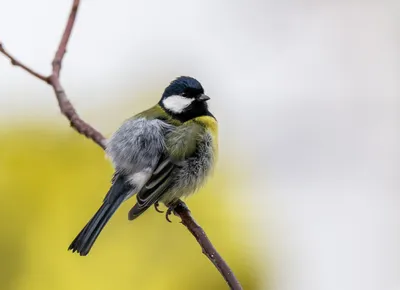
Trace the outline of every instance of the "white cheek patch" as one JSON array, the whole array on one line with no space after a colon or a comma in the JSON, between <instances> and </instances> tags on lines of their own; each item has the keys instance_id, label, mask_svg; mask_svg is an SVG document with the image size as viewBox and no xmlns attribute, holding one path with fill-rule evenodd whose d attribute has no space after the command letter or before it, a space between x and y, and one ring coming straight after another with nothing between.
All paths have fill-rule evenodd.
<instances>
[{"instance_id":1,"label":"white cheek patch","mask_svg":"<svg viewBox=\"0 0 400 290\"><path fill-rule=\"evenodd\" d=\"M173 112L174 113L180 113L191 104L194 100L194 99L187 98L179 95L173 95L163 100L163 104L165 108Z\"/></svg>"}]
</instances>

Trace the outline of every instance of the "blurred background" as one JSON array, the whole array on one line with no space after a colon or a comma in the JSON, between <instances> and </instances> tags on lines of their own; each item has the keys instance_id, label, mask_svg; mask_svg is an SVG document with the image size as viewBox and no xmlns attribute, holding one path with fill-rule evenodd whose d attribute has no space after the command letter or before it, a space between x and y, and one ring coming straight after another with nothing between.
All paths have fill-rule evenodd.
<instances>
[{"instance_id":1,"label":"blurred background","mask_svg":"<svg viewBox=\"0 0 400 290\"><path fill-rule=\"evenodd\" d=\"M400 2L395 0L341 1L332 0L232 1L218 0L174 1L83 0L62 71L62 81L69 97L83 118L108 136L128 117L156 103L170 81L179 75L190 75L200 80L211 97L211 109L220 122L220 159L215 176L200 193L186 200L194 215L247 289L300 290L400 290L399 132L400 26ZM108 188L112 170L101 149L70 129L66 120L60 114L51 88L12 65L0 55L0 286L2 290L25 289L227 289L224 281L176 217L171 225L153 210L134 222L128 222L127 213L134 201L127 202L112 219L87 257L80 257L67 252L68 245L96 210ZM72 0L15 0L0 2L0 40L10 52L43 74L47 74L71 5Z\"/></svg>"}]
</instances>

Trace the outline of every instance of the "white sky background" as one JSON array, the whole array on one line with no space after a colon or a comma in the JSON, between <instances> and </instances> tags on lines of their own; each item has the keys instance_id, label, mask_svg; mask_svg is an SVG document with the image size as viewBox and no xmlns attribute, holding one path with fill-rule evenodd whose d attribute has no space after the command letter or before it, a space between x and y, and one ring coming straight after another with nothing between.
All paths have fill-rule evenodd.
<instances>
[{"instance_id":1,"label":"white sky background","mask_svg":"<svg viewBox=\"0 0 400 290\"><path fill-rule=\"evenodd\" d=\"M239 166L248 166L253 179L244 196L252 207L257 218L254 229L263 233L269 250L273 252L278 273L275 289L280 290L400 290L399 140L400 46L400 1L359 1L263 1L259 0L243 1L129 1L85 0L81 8L62 71L62 80L69 96L80 112L102 131L109 132L129 114L138 112L138 108L126 109L123 116L116 115L126 103L133 104L144 93L160 94L169 81L179 75L192 75L201 80L212 100L212 107L221 124L221 148L225 151L240 150L236 160L227 160L233 155L221 153L223 162ZM71 4L71 0L7 0L0 3L0 39L11 53L41 72L47 73ZM61 120L49 87L16 68L12 68L4 57L0 57L0 111L2 122L11 122L13 116L30 120L35 116ZM159 101L157 95L147 103Z\"/></svg>"}]
</instances>

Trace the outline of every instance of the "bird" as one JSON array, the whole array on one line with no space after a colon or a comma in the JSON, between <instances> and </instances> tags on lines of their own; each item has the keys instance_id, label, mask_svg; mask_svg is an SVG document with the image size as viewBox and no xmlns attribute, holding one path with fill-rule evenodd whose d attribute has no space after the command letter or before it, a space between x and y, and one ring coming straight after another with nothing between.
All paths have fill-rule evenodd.
<instances>
[{"instance_id":1,"label":"bird","mask_svg":"<svg viewBox=\"0 0 400 290\"><path fill-rule=\"evenodd\" d=\"M172 81L165 89L159 101L156 105L125 120L106 142L105 151L114 168L114 172L111 182L111 186L98 210L76 237L70 245L68 249L83 256L87 255L101 232L112 216L123 202L136 195L136 202L128 214L128 219L133 220L137 218L153 205L159 213L159 203L163 203L168 209L165 217L170 221L168 217L181 198L187 197L200 189L205 183L214 170L218 152L218 123L214 115L209 111L208 102L211 98L205 94L203 87L199 81L192 77L186 76L180 76Z\"/></svg>"}]
</instances>

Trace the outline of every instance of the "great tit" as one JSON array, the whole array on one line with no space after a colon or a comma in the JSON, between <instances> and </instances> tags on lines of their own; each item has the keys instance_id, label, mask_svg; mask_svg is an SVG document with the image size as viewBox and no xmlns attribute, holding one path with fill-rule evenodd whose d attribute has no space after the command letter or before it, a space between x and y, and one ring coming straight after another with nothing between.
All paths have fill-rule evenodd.
<instances>
[{"instance_id":1,"label":"great tit","mask_svg":"<svg viewBox=\"0 0 400 290\"><path fill-rule=\"evenodd\" d=\"M159 211L157 206L160 201L168 207L167 218L180 198L188 196L198 190L204 183L212 171L216 160L218 145L217 137L218 133L217 121L208 108L207 102L210 98L205 94L201 83L192 77L182 76L171 82L162 95L161 99L157 105L126 120L120 127L107 141L106 154L111 161L115 170L112 180L112 185L105 197L101 206L92 218L72 242L68 249L83 256L88 254L101 231L120 205L126 200L136 194L137 201L128 214L129 221L135 219L153 205Z\"/></svg>"}]
</instances>

